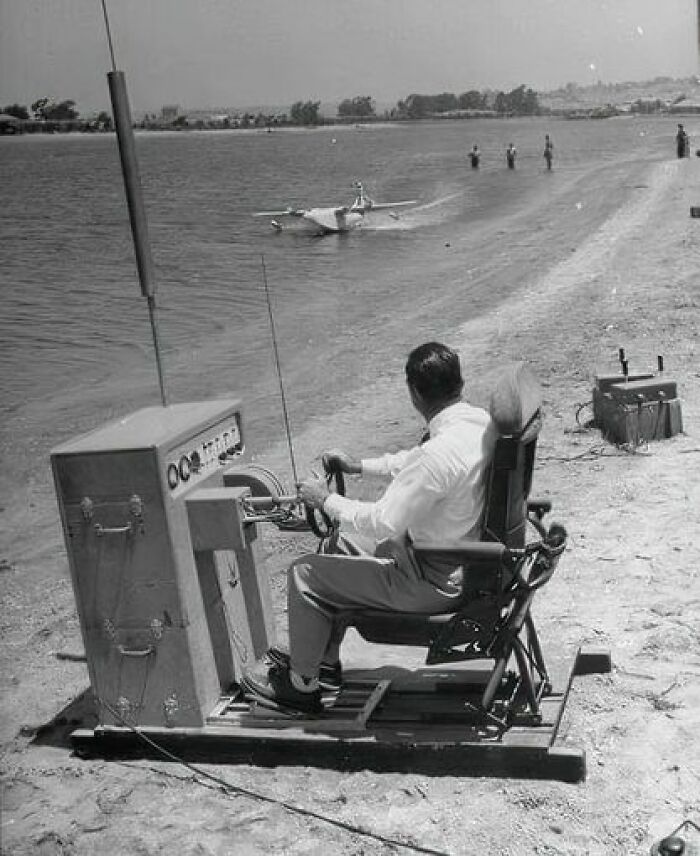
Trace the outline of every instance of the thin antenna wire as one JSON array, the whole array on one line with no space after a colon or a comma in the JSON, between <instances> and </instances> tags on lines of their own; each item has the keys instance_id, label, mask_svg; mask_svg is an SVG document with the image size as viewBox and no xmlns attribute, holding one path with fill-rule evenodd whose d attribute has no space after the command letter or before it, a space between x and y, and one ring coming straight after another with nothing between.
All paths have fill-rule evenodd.
<instances>
[{"instance_id":1,"label":"thin antenna wire","mask_svg":"<svg viewBox=\"0 0 700 856\"><path fill-rule=\"evenodd\" d=\"M264 286L272 336L274 355L278 379L287 440L295 488L299 483L298 475L296 467L287 408L277 344L275 326L268 285L264 255L261 255L261 261Z\"/></svg>"},{"instance_id":2,"label":"thin antenna wire","mask_svg":"<svg viewBox=\"0 0 700 856\"><path fill-rule=\"evenodd\" d=\"M113 71L116 71L116 65L113 44L107 9L106 4L106 0L101 0L105 22L106 31L110 55L111 57L112 67Z\"/></svg>"}]
</instances>

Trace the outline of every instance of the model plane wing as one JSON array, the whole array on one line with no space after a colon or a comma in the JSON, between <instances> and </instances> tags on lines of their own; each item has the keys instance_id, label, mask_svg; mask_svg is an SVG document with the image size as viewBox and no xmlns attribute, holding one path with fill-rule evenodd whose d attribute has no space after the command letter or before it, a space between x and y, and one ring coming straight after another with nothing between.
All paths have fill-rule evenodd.
<instances>
[{"instance_id":1,"label":"model plane wing","mask_svg":"<svg viewBox=\"0 0 700 856\"><path fill-rule=\"evenodd\" d=\"M401 207L418 204L417 203L418 200L411 200L407 201L402 201L391 203L376 203L374 201L369 209L371 211L391 209Z\"/></svg>"},{"instance_id":2,"label":"model plane wing","mask_svg":"<svg viewBox=\"0 0 700 856\"><path fill-rule=\"evenodd\" d=\"M256 212L252 215L258 217L277 217L281 216L302 217L305 212L303 209L296 209L288 208L283 210Z\"/></svg>"}]
</instances>

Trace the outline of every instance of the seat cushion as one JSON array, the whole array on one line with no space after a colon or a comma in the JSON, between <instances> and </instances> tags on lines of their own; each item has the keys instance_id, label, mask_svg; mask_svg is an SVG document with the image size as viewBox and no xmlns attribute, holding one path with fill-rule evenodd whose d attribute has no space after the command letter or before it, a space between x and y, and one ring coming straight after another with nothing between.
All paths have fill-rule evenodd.
<instances>
[{"instance_id":1,"label":"seat cushion","mask_svg":"<svg viewBox=\"0 0 700 856\"><path fill-rule=\"evenodd\" d=\"M459 645L479 637L485 642L490 640L501 617L502 611L508 601L493 595L484 595L462 603L459 608L452 612L437 614L413 613L399 613L375 610L355 611L344 616L348 626L353 626L366 641L382 644L404 645L424 647L431 647L439 638L449 645Z\"/></svg>"}]
</instances>

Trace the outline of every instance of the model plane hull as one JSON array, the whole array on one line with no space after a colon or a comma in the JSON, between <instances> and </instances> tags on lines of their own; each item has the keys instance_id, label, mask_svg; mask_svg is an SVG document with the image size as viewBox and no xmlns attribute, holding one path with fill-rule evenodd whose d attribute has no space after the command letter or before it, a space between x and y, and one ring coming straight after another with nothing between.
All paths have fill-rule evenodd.
<instances>
[{"instance_id":1,"label":"model plane hull","mask_svg":"<svg viewBox=\"0 0 700 856\"><path fill-rule=\"evenodd\" d=\"M350 211L346 213L338 213L337 209L329 208L317 208L307 210L303 215L303 220L324 233L336 233L348 231L362 223L364 217L363 213Z\"/></svg>"}]
</instances>

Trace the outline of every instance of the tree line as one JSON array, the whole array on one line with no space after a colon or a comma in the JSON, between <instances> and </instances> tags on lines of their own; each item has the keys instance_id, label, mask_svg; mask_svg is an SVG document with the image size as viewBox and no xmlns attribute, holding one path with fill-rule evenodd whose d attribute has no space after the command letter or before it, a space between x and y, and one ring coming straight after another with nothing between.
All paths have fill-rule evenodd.
<instances>
[{"instance_id":1,"label":"tree line","mask_svg":"<svg viewBox=\"0 0 700 856\"><path fill-rule=\"evenodd\" d=\"M443 93L433 95L411 94L404 100L399 100L394 108L385 112L381 118L404 120L431 118L462 111L486 111L500 115L534 115L540 112L537 94L522 84L510 92L482 92L470 90L459 95ZM19 104L6 105L1 111L25 122L71 125L81 121L75 102L69 99L58 101L43 97L33 102L29 108ZM320 113L321 101L300 100L291 105L289 112L266 122L266 124L308 126L323 124L328 120ZM378 119L375 100L367 94L341 100L337 107L337 119L341 121ZM103 110L90 123L95 129L108 130L112 129L112 116ZM170 124L176 127L188 127L187 118L180 116ZM258 121L246 121L243 126L259 125Z\"/></svg>"},{"instance_id":2,"label":"tree line","mask_svg":"<svg viewBox=\"0 0 700 856\"><path fill-rule=\"evenodd\" d=\"M487 112L499 115L512 115L516 116L537 115L541 113L541 109L536 92L523 84L507 93L502 91L497 92L470 90L458 95L446 92L434 95L411 94L404 100L398 102L392 114L392 118L422 119L447 114L465 112Z\"/></svg>"},{"instance_id":3,"label":"tree line","mask_svg":"<svg viewBox=\"0 0 700 856\"><path fill-rule=\"evenodd\" d=\"M108 112L102 111L94 118L90 120L81 120L80 114L76 107L76 101L69 99L57 101L45 97L36 100L29 107L16 103L10 104L0 108L0 111L21 121L26 130L31 130L33 125L46 126L50 129L57 129L63 126L78 130L112 130L112 117Z\"/></svg>"},{"instance_id":4,"label":"tree line","mask_svg":"<svg viewBox=\"0 0 700 856\"><path fill-rule=\"evenodd\" d=\"M516 116L537 115L542 112L536 92L523 84L508 92L498 92L470 90L458 95L446 92L430 95L412 93L384 114L383 119L414 120L466 113L477 113L504 116ZM376 105L371 96L363 95L342 100L337 107L337 117L341 120L369 120L377 118ZM319 115L320 102L300 101L291 106L290 117L293 124L311 125L320 124L325 120Z\"/></svg>"}]
</instances>

